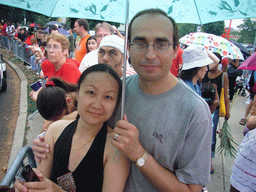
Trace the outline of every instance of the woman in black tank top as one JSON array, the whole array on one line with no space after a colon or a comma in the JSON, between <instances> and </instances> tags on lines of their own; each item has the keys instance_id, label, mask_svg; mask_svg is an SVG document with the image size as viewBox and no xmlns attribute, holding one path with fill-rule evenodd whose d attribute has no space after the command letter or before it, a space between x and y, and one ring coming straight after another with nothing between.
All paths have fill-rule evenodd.
<instances>
[{"instance_id":1,"label":"woman in black tank top","mask_svg":"<svg viewBox=\"0 0 256 192\"><path fill-rule=\"evenodd\" d=\"M46 159L42 159L38 166L39 169L45 178L40 178L41 182L46 182L37 189L49 191L56 191L60 190L69 191L91 191L95 192L106 191L123 191L130 169L129 162L124 155L120 154L117 150L111 143L112 136L108 133L111 129L106 123L116 111L120 102L122 86L119 76L109 67L103 64L99 64L91 67L84 71L79 80L78 85L78 118L74 121L60 120L53 124L47 131L45 139L50 145L50 153Z\"/></svg>"},{"instance_id":2,"label":"woman in black tank top","mask_svg":"<svg viewBox=\"0 0 256 192\"><path fill-rule=\"evenodd\" d=\"M203 78L203 83L208 82L210 82L216 86L219 97L220 98L222 86L222 78L224 78L224 97L226 110L226 114L225 118L228 119L230 118L230 111L228 93L228 79L227 74L218 69L218 66L215 67L209 71L207 73L204 79ZM214 111L213 118L213 125L212 144L212 157L213 159L215 155L216 141L216 135L217 127L219 120L219 107L216 107L216 110ZM213 167L211 167L211 173L215 172L214 171ZM219 54L215 53L220 59L221 57Z\"/></svg>"}]
</instances>

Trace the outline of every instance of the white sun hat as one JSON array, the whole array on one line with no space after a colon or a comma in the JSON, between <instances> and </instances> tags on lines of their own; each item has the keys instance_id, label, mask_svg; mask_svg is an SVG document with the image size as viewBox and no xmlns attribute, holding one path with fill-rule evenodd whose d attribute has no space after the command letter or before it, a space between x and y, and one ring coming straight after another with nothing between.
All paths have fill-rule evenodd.
<instances>
[{"instance_id":1,"label":"white sun hat","mask_svg":"<svg viewBox=\"0 0 256 192\"><path fill-rule=\"evenodd\" d=\"M183 55L182 53L183 65L182 70L188 70L193 68L206 66L214 62L208 55L207 51L206 50L203 46L199 45L191 45L185 49L184 50Z\"/></svg>"}]
</instances>

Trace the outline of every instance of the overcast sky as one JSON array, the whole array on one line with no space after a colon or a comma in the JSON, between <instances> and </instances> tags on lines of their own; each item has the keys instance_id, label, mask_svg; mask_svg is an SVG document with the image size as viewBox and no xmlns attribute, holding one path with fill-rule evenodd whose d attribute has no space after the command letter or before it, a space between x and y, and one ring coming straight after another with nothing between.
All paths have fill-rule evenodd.
<instances>
[{"instance_id":1,"label":"overcast sky","mask_svg":"<svg viewBox=\"0 0 256 192\"><path fill-rule=\"evenodd\" d=\"M243 23L243 19L234 19L233 21L232 19L231 28L232 28L236 29L237 27L238 26ZM230 20L226 20L225 23L225 27L229 27L230 23Z\"/></svg>"}]
</instances>

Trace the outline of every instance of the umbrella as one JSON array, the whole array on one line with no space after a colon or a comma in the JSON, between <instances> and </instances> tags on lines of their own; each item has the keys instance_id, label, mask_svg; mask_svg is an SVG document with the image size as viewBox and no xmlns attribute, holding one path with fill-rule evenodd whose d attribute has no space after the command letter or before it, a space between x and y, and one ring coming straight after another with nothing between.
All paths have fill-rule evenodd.
<instances>
[{"instance_id":1,"label":"umbrella","mask_svg":"<svg viewBox=\"0 0 256 192\"><path fill-rule=\"evenodd\" d=\"M256 1L250 1L250 2L238 0L210 0L206 1L200 0L163 0L159 1L153 0L150 1L146 0L139 0L141 1L133 0L86 0L88 1L80 0L74 0L70 1L64 0L14 0L8 1L4 0L0 0L0 4L16 7L45 15L49 17L59 17L82 18L116 22L121 23L125 23L125 31L127 31L128 27L129 18L131 18L138 12L144 9L151 8L159 8L166 12L170 16L178 23L186 23L203 24L218 21L234 19L249 18L256 17L256 13L255 9L256 5ZM127 54L126 46L127 48L127 34L126 32L125 41L125 58ZM123 83L123 90L125 90L125 76L124 74ZM122 95L122 108L124 103L124 95ZM124 72L126 69L126 64L124 64ZM126 63L126 58L123 59Z\"/></svg>"},{"instance_id":2,"label":"umbrella","mask_svg":"<svg viewBox=\"0 0 256 192\"><path fill-rule=\"evenodd\" d=\"M238 68L238 69L245 70L256 70L256 52L254 52L251 56L242 63Z\"/></svg>"},{"instance_id":3,"label":"umbrella","mask_svg":"<svg viewBox=\"0 0 256 192\"><path fill-rule=\"evenodd\" d=\"M59 26L57 27L64 27L63 24L57 21L50 21L45 24L47 26L52 26L56 24Z\"/></svg>"},{"instance_id":4,"label":"umbrella","mask_svg":"<svg viewBox=\"0 0 256 192\"><path fill-rule=\"evenodd\" d=\"M179 40L181 44L182 43L188 45L202 45L207 49L212 52L216 52L223 56L224 57L228 57L232 59L235 59L244 60L243 54L242 53L238 47L237 47L232 43L226 39L222 37L211 34L199 32L194 32L196 33L191 33L186 35Z\"/></svg>"},{"instance_id":5,"label":"umbrella","mask_svg":"<svg viewBox=\"0 0 256 192\"><path fill-rule=\"evenodd\" d=\"M177 23L186 23L203 24L218 21L234 19L248 18L252 18L256 17L256 1L234 0L206 0L208 1L200 0L163 0L159 1L155 0L147 1L149 0L128 0L130 5L129 18L131 18L138 12L147 8L159 8L165 11L170 16L174 18ZM126 0L74 0L70 1L64 0L10 0L0 0L0 4L16 7L45 15L49 17L61 17L82 18L117 22L121 23L125 23L126 18L124 13L126 12Z\"/></svg>"},{"instance_id":6,"label":"umbrella","mask_svg":"<svg viewBox=\"0 0 256 192\"><path fill-rule=\"evenodd\" d=\"M246 56L250 56L250 54L246 47L245 47L241 44L235 41L230 40L230 42L231 42L239 48L243 54L244 58Z\"/></svg>"},{"instance_id":7,"label":"umbrella","mask_svg":"<svg viewBox=\"0 0 256 192\"><path fill-rule=\"evenodd\" d=\"M32 23L29 25L29 27L40 28L42 27L40 25L35 23Z\"/></svg>"},{"instance_id":8,"label":"umbrella","mask_svg":"<svg viewBox=\"0 0 256 192\"><path fill-rule=\"evenodd\" d=\"M66 30L62 28L58 28L58 32L64 34L65 35L69 35L69 34ZM49 27L46 27L48 28L43 31L47 31L49 34Z\"/></svg>"}]
</instances>

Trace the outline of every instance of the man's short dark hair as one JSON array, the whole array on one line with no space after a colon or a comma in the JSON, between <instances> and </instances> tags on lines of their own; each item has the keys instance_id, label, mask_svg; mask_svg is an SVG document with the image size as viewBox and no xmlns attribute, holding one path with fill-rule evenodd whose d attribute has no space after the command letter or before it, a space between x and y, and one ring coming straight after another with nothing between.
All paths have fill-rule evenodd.
<instances>
[{"instance_id":1,"label":"man's short dark hair","mask_svg":"<svg viewBox=\"0 0 256 192\"><path fill-rule=\"evenodd\" d=\"M58 28L54 25L50 27L49 29L49 33L50 35L52 30L53 30L57 31L56 30L58 31Z\"/></svg>"},{"instance_id":2,"label":"man's short dark hair","mask_svg":"<svg viewBox=\"0 0 256 192\"><path fill-rule=\"evenodd\" d=\"M166 17L172 22L173 28L173 48L175 49L178 44L179 44L179 40L178 29L177 25L175 21L172 17L168 16L167 13L160 9L152 8L150 9L146 9L137 13L132 19L129 24L128 31L128 40L130 44L131 42L131 28L134 21L134 20L140 16L147 14L150 15L162 15Z\"/></svg>"},{"instance_id":3,"label":"man's short dark hair","mask_svg":"<svg viewBox=\"0 0 256 192\"><path fill-rule=\"evenodd\" d=\"M86 19L77 19L76 21L79 25L80 26L84 26L82 27L86 30L84 31L89 31L89 25Z\"/></svg>"}]
</instances>

